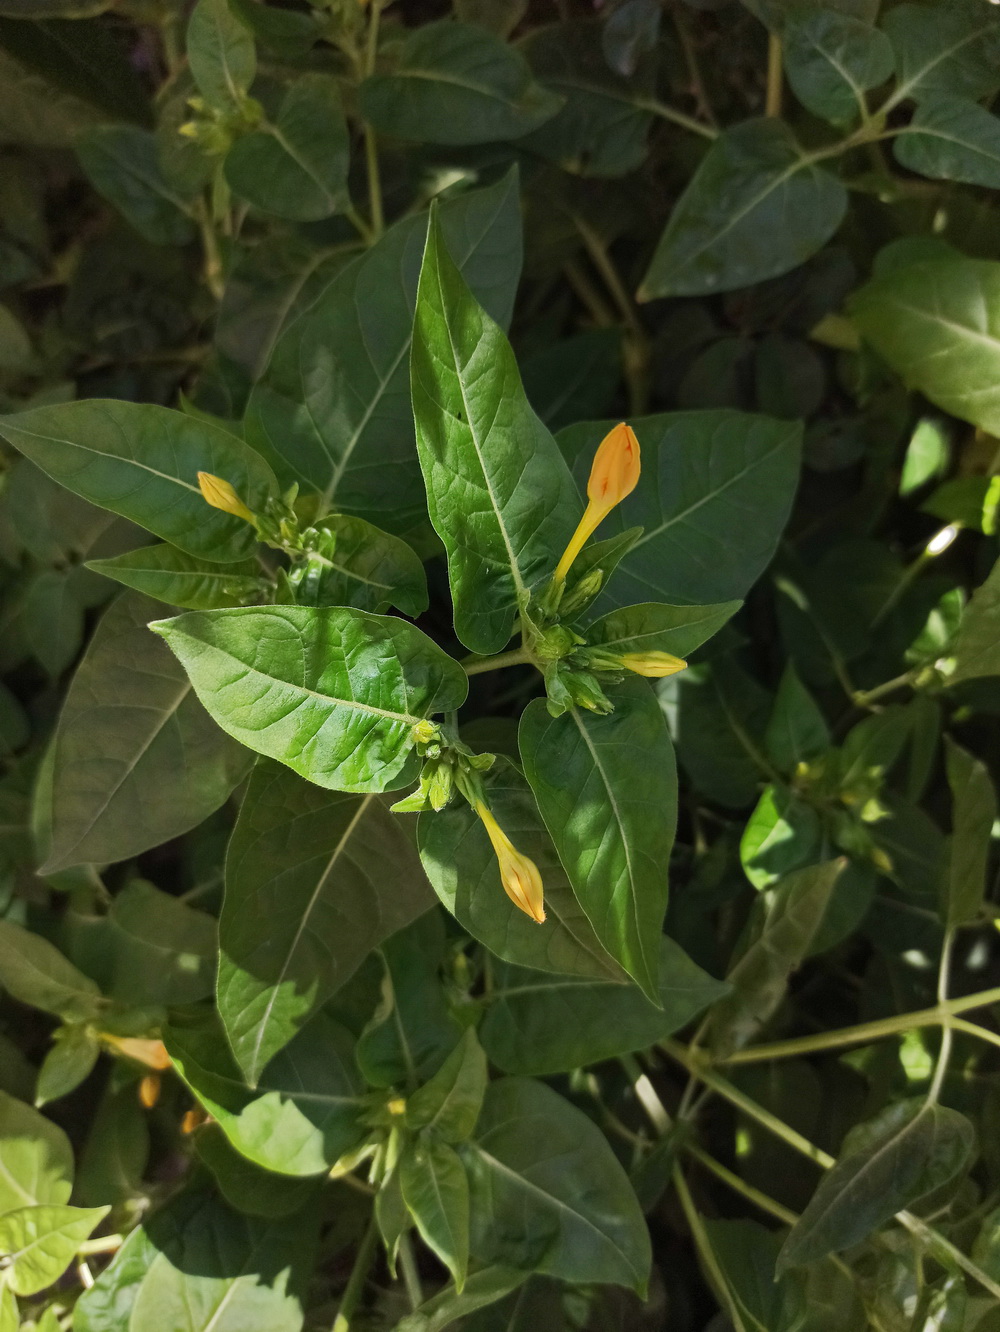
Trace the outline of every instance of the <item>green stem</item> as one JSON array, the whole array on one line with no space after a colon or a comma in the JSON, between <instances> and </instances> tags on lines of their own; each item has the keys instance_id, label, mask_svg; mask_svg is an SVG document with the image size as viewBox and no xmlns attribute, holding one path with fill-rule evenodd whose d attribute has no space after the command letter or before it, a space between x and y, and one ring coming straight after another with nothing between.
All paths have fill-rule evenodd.
<instances>
[{"instance_id":1,"label":"green stem","mask_svg":"<svg viewBox=\"0 0 1000 1332\"><path fill-rule=\"evenodd\" d=\"M798 1220L798 1214L785 1207L748 1183L693 1143L684 1143L684 1149L693 1159L697 1161L733 1190L754 1204L761 1210L790 1226Z\"/></svg>"},{"instance_id":2,"label":"green stem","mask_svg":"<svg viewBox=\"0 0 1000 1332\"><path fill-rule=\"evenodd\" d=\"M424 1296L409 1234L405 1230L399 1239L399 1260L408 1299L412 1310L416 1310L423 1302Z\"/></svg>"},{"instance_id":3,"label":"green stem","mask_svg":"<svg viewBox=\"0 0 1000 1332\"><path fill-rule=\"evenodd\" d=\"M941 1028L941 1044L933 1078L927 1096L927 1105L932 1106L937 1103L946 1074L951 1054L953 1035L950 1023L944 1022ZM939 1008L947 1004L951 962L954 939L954 929L946 931L943 941L939 965L937 995Z\"/></svg>"},{"instance_id":4,"label":"green stem","mask_svg":"<svg viewBox=\"0 0 1000 1332\"><path fill-rule=\"evenodd\" d=\"M522 647L508 652L485 658L474 656L465 659L460 663L469 677L514 665L531 664L533 659L528 651Z\"/></svg>"},{"instance_id":5,"label":"green stem","mask_svg":"<svg viewBox=\"0 0 1000 1332\"><path fill-rule=\"evenodd\" d=\"M702 1262L715 1287L736 1332L748 1332L715 1254L701 1217L695 1206L682 1172L679 1167L674 1167L673 1181L683 1210Z\"/></svg>"},{"instance_id":6,"label":"green stem","mask_svg":"<svg viewBox=\"0 0 1000 1332\"><path fill-rule=\"evenodd\" d=\"M719 137L719 131L655 99L648 99L638 98L632 104L702 137L713 140Z\"/></svg>"},{"instance_id":7,"label":"green stem","mask_svg":"<svg viewBox=\"0 0 1000 1332\"><path fill-rule=\"evenodd\" d=\"M771 117L780 117L782 113L783 69L783 56L781 39L776 33L769 33L768 42L767 86L766 91L765 115Z\"/></svg>"},{"instance_id":8,"label":"green stem","mask_svg":"<svg viewBox=\"0 0 1000 1332\"><path fill-rule=\"evenodd\" d=\"M374 1213L360 1243L350 1275L342 1297L339 1309L331 1332L350 1332L353 1318L361 1299L378 1240L378 1230Z\"/></svg>"},{"instance_id":9,"label":"green stem","mask_svg":"<svg viewBox=\"0 0 1000 1332\"><path fill-rule=\"evenodd\" d=\"M860 691L855 694L853 701L857 707L867 708L874 702L899 689L913 684L918 672L913 669L868 691Z\"/></svg>"},{"instance_id":10,"label":"green stem","mask_svg":"<svg viewBox=\"0 0 1000 1332\"><path fill-rule=\"evenodd\" d=\"M373 239L379 239L385 228L384 211L376 135L372 126L366 122L364 128L365 154L369 193L369 206ZM374 72L376 64L382 0L372 0L364 61L364 76L369 76Z\"/></svg>"},{"instance_id":11,"label":"green stem","mask_svg":"<svg viewBox=\"0 0 1000 1332\"><path fill-rule=\"evenodd\" d=\"M214 224L209 211L203 200L198 203L196 215L202 241L204 256L204 276L206 285L214 299L221 302L225 289L223 262Z\"/></svg>"}]
</instances>

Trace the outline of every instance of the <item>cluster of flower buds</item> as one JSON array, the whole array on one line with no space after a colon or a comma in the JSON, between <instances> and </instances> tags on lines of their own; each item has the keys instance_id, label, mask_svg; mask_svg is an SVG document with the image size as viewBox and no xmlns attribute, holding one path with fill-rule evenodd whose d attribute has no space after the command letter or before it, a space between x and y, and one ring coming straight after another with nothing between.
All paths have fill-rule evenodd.
<instances>
[{"instance_id":1,"label":"cluster of flower buds","mask_svg":"<svg viewBox=\"0 0 1000 1332\"><path fill-rule=\"evenodd\" d=\"M224 112L209 106L201 96L193 96L187 99L187 104L194 115L179 127L179 134L197 144L202 153L208 157L222 158L227 155L237 137L259 127L265 117L262 105L254 98L244 95L241 99L238 110Z\"/></svg>"}]
</instances>

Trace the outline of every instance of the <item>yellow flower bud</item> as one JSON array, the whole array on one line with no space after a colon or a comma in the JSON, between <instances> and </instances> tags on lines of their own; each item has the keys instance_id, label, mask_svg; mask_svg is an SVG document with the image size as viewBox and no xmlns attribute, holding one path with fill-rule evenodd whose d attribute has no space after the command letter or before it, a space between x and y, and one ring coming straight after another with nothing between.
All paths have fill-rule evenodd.
<instances>
[{"instance_id":1,"label":"yellow flower bud","mask_svg":"<svg viewBox=\"0 0 1000 1332\"><path fill-rule=\"evenodd\" d=\"M203 497L209 505L251 523L255 522L255 515L242 501L233 486L227 481L210 473L199 471L197 475L200 489Z\"/></svg>"},{"instance_id":2,"label":"yellow flower bud","mask_svg":"<svg viewBox=\"0 0 1000 1332\"><path fill-rule=\"evenodd\" d=\"M620 423L609 432L596 451L587 487L588 506L554 573L556 583L564 581L573 562L588 539L611 510L634 490L640 476L640 448L634 432L626 423Z\"/></svg>"},{"instance_id":3,"label":"yellow flower bud","mask_svg":"<svg viewBox=\"0 0 1000 1332\"><path fill-rule=\"evenodd\" d=\"M102 1041L122 1055L153 1069L163 1070L171 1068L171 1060L162 1042L158 1040L115 1036L109 1033L101 1033Z\"/></svg>"},{"instance_id":4,"label":"yellow flower bud","mask_svg":"<svg viewBox=\"0 0 1000 1332\"><path fill-rule=\"evenodd\" d=\"M623 667L639 675L651 678L663 678L677 673L687 668L687 662L669 653L661 651L622 654L620 661Z\"/></svg>"},{"instance_id":5,"label":"yellow flower bud","mask_svg":"<svg viewBox=\"0 0 1000 1332\"><path fill-rule=\"evenodd\" d=\"M152 1109L159 1099L161 1087L161 1079L159 1074L151 1074L143 1077L138 1084L138 1097L142 1106L147 1109Z\"/></svg>"},{"instance_id":6,"label":"yellow flower bud","mask_svg":"<svg viewBox=\"0 0 1000 1332\"><path fill-rule=\"evenodd\" d=\"M543 900L543 885L540 873L534 862L516 849L483 802L477 802L475 809L489 836L498 860L501 878L505 891L514 904L537 923L543 923L545 919Z\"/></svg>"}]
</instances>

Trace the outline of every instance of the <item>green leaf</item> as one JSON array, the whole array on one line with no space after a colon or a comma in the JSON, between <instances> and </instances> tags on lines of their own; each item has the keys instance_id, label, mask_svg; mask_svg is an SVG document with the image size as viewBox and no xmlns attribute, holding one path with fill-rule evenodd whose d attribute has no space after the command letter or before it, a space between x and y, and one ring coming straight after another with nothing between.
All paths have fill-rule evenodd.
<instances>
[{"instance_id":1,"label":"green leaf","mask_svg":"<svg viewBox=\"0 0 1000 1332\"><path fill-rule=\"evenodd\" d=\"M195 557L167 543L158 543L113 557L88 561L86 567L139 592L175 607L204 610L224 608L260 599L267 585L255 559L223 564Z\"/></svg>"},{"instance_id":2,"label":"green leaf","mask_svg":"<svg viewBox=\"0 0 1000 1332\"><path fill-rule=\"evenodd\" d=\"M84 1147L74 1188L80 1202L92 1206L107 1203L123 1205L141 1193L150 1150L150 1136L146 1114L137 1097L135 1084L130 1081L118 1088L109 1080L103 1097L96 1107Z\"/></svg>"},{"instance_id":3,"label":"green leaf","mask_svg":"<svg viewBox=\"0 0 1000 1332\"><path fill-rule=\"evenodd\" d=\"M225 178L234 193L267 213L297 221L315 221L350 207L347 183L350 143L337 80L331 75L313 72L302 75L291 85L282 102L274 124L267 123L259 130L236 140L225 160Z\"/></svg>"},{"instance_id":4,"label":"green leaf","mask_svg":"<svg viewBox=\"0 0 1000 1332\"><path fill-rule=\"evenodd\" d=\"M804 1264L859 1243L896 1213L948 1182L966 1165L974 1146L975 1134L969 1119L952 1109L915 1098L892 1104L848 1133L835 1166L824 1176L805 1211L793 1227L778 1257L778 1271Z\"/></svg>"},{"instance_id":5,"label":"green leaf","mask_svg":"<svg viewBox=\"0 0 1000 1332\"><path fill-rule=\"evenodd\" d=\"M406 1108L406 1125L413 1130L432 1129L447 1143L463 1142L473 1133L481 1108L488 1080L487 1060L474 1029L469 1027L455 1049L431 1078L408 1098Z\"/></svg>"},{"instance_id":6,"label":"green leaf","mask_svg":"<svg viewBox=\"0 0 1000 1332\"><path fill-rule=\"evenodd\" d=\"M461 1029L449 1010L440 979L445 940L441 913L432 911L386 941L380 952L384 970L380 1003L358 1039L356 1054L357 1063L368 1083L374 1087L404 1086L413 1090L438 1070L460 1039Z\"/></svg>"},{"instance_id":7,"label":"green leaf","mask_svg":"<svg viewBox=\"0 0 1000 1332\"><path fill-rule=\"evenodd\" d=\"M500 650L510 638L518 612L525 608L530 592L551 574L570 536L580 508L572 480L551 435L531 409L524 394L513 353L501 329L478 304L449 255L440 221L435 214L429 228L418 292L411 361L412 396L419 455L425 481L430 517L447 550L457 636L472 651L487 654Z\"/></svg>"},{"instance_id":8,"label":"green leaf","mask_svg":"<svg viewBox=\"0 0 1000 1332\"><path fill-rule=\"evenodd\" d=\"M305 778L329 789L367 793L396 789L414 780L418 766L412 730L427 715L460 707L469 687L464 670L420 631L405 622L352 609L276 606L190 613L149 626L164 637L187 670L199 698L221 727L248 747L284 763ZM258 653L262 639L268 643L266 662Z\"/></svg>"},{"instance_id":9,"label":"green leaf","mask_svg":"<svg viewBox=\"0 0 1000 1332\"><path fill-rule=\"evenodd\" d=\"M200 93L211 109L224 113L242 110L246 95L256 75L256 57L253 36L236 15L227 0L198 0L189 20L186 44L189 68Z\"/></svg>"},{"instance_id":10,"label":"green leaf","mask_svg":"<svg viewBox=\"0 0 1000 1332\"><path fill-rule=\"evenodd\" d=\"M976 100L1000 88L1000 39L995 14L973 0L950 0L946 6L906 3L892 7L882 25L895 51L897 86L892 103L911 97L920 101L938 95L963 97Z\"/></svg>"},{"instance_id":11,"label":"green leaf","mask_svg":"<svg viewBox=\"0 0 1000 1332\"><path fill-rule=\"evenodd\" d=\"M393 605L405 615L416 618L426 610L428 605L427 583L422 562L407 543L359 518L343 515L325 518L319 527L334 533L336 538L335 553L330 561L324 556L316 557L317 575L314 586L307 580L305 591L315 596L308 604L325 605L347 605L378 613ZM300 601L308 598L300 591Z\"/></svg>"},{"instance_id":12,"label":"green leaf","mask_svg":"<svg viewBox=\"0 0 1000 1332\"><path fill-rule=\"evenodd\" d=\"M199 469L228 480L251 509L262 510L265 500L277 492L277 482L264 460L234 436L212 424L163 407L112 400L91 399L35 409L0 418L0 433L53 479L88 500L137 523L191 554L219 562L244 558L256 549L257 534L249 523L207 505L196 482Z\"/></svg>"},{"instance_id":13,"label":"green leaf","mask_svg":"<svg viewBox=\"0 0 1000 1332\"><path fill-rule=\"evenodd\" d=\"M217 926L213 917L137 878L114 896L108 917L108 940L111 953L111 977L107 993L130 1006L191 1004L212 992L217 955Z\"/></svg>"},{"instance_id":14,"label":"green leaf","mask_svg":"<svg viewBox=\"0 0 1000 1332\"><path fill-rule=\"evenodd\" d=\"M785 995L790 976L807 955L826 914L839 877L848 862L842 858L800 869L781 880L777 887L757 898L739 949L739 956L726 977L734 992L715 1007L712 1014L713 1048L723 1056L746 1045L772 1016Z\"/></svg>"},{"instance_id":15,"label":"green leaf","mask_svg":"<svg viewBox=\"0 0 1000 1332\"><path fill-rule=\"evenodd\" d=\"M703 1220L702 1224L720 1273L724 1280L729 1303L736 1309L746 1332L791 1332L807 1326L805 1293L796 1283L776 1281L774 1270L782 1240L759 1223L747 1220Z\"/></svg>"},{"instance_id":16,"label":"green leaf","mask_svg":"<svg viewBox=\"0 0 1000 1332\"><path fill-rule=\"evenodd\" d=\"M190 830L220 806L247 772L249 756L216 727L199 703L181 666L147 629L147 622L161 610L157 603L127 592L112 605L101 621L67 694L56 735L51 804L52 832L44 873L82 863L104 863L124 860Z\"/></svg>"},{"instance_id":17,"label":"green leaf","mask_svg":"<svg viewBox=\"0 0 1000 1332\"><path fill-rule=\"evenodd\" d=\"M73 965L47 940L8 920L0 920L0 985L14 998L21 1002L70 1020L87 1020L97 1015L104 1003L97 985Z\"/></svg>"},{"instance_id":18,"label":"green leaf","mask_svg":"<svg viewBox=\"0 0 1000 1332\"><path fill-rule=\"evenodd\" d=\"M92 184L126 219L145 239L156 245L183 245L193 238L195 231L185 200L177 194L163 175L159 162L156 139L153 134L136 126L119 124L94 127L79 137L75 145L77 156Z\"/></svg>"},{"instance_id":19,"label":"green leaf","mask_svg":"<svg viewBox=\"0 0 1000 1332\"><path fill-rule=\"evenodd\" d=\"M522 714L518 738L526 775L575 892L601 942L656 1004L658 1000L657 977L659 939L667 902L667 869L675 830L677 802L676 774L671 741L658 701L644 680L630 680L608 692L616 709L605 717L572 708L558 718L551 718L542 699L535 699ZM641 766L632 761L635 753L644 755Z\"/></svg>"},{"instance_id":20,"label":"green leaf","mask_svg":"<svg viewBox=\"0 0 1000 1332\"><path fill-rule=\"evenodd\" d=\"M601 944L573 892L530 790L520 773L508 760L500 759L486 776L485 784L491 811L514 844L537 864L544 882L546 921L537 925L507 897L501 882L496 857L479 817L463 802L455 802L442 812L419 815L418 838L423 866L440 900L464 928L500 958L540 969L589 978L620 980L623 973Z\"/></svg>"},{"instance_id":21,"label":"green leaf","mask_svg":"<svg viewBox=\"0 0 1000 1332\"><path fill-rule=\"evenodd\" d=\"M779 771L789 775L793 774L800 763L808 762L828 749L831 743L830 732L822 712L799 678L793 664L789 662L785 667L764 736L764 746L767 756Z\"/></svg>"},{"instance_id":22,"label":"green leaf","mask_svg":"<svg viewBox=\"0 0 1000 1332\"><path fill-rule=\"evenodd\" d=\"M81 131L104 120L107 115L88 101L62 88L26 63L0 48L0 137L5 142L31 147L68 149Z\"/></svg>"},{"instance_id":23,"label":"green leaf","mask_svg":"<svg viewBox=\"0 0 1000 1332\"><path fill-rule=\"evenodd\" d=\"M541 125L558 111L563 100L534 82L529 66L519 52L479 26L446 20L426 24L408 33L393 73L371 75L360 86L360 109L366 120L381 132L401 138L446 145L472 145L520 137Z\"/></svg>"},{"instance_id":24,"label":"green leaf","mask_svg":"<svg viewBox=\"0 0 1000 1332\"><path fill-rule=\"evenodd\" d=\"M207 1125L198 1132L194 1142L197 1155L212 1173L226 1202L239 1212L255 1216L284 1217L307 1205L316 1206L317 1180L282 1175L259 1168L237 1152L218 1125Z\"/></svg>"},{"instance_id":25,"label":"green leaf","mask_svg":"<svg viewBox=\"0 0 1000 1332\"><path fill-rule=\"evenodd\" d=\"M805 156L788 127L780 119L751 119L723 132L711 147L675 206L639 291L640 301L669 296L698 296L745 287L790 271L815 254L835 234L846 211L847 195L841 182Z\"/></svg>"},{"instance_id":26,"label":"green leaf","mask_svg":"<svg viewBox=\"0 0 1000 1332\"><path fill-rule=\"evenodd\" d=\"M948 682L954 684L965 680L1000 674L1000 561L993 568L982 585L977 588L963 614L955 647L956 667Z\"/></svg>"},{"instance_id":27,"label":"green leaf","mask_svg":"<svg viewBox=\"0 0 1000 1332\"><path fill-rule=\"evenodd\" d=\"M73 1170L73 1152L66 1133L31 1107L0 1090L0 1214L27 1206L63 1204L68 1201L72 1188Z\"/></svg>"},{"instance_id":28,"label":"green leaf","mask_svg":"<svg viewBox=\"0 0 1000 1332\"><path fill-rule=\"evenodd\" d=\"M520 1269L500 1266L489 1266L469 1274L460 1294L450 1285L419 1305L413 1313L405 1317L397 1324L395 1332L443 1332L461 1318L493 1304L522 1285L528 1278L528 1273Z\"/></svg>"},{"instance_id":29,"label":"green leaf","mask_svg":"<svg viewBox=\"0 0 1000 1332\"><path fill-rule=\"evenodd\" d=\"M95 1037L84 1025L61 1027L54 1035L54 1044L47 1054L39 1070L34 1103L40 1107L71 1092L88 1077L95 1065L100 1052L100 1047Z\"/></svg>"},{"instance_id":30,"label":"green leaf","mask_svg":"<svg viewBox=\"0 0 1000 1332\"><path fill-rule=\"evenodd\" d=\"M702 606L742 597L771 560L790 511L798 482L802 427L797 423L725 409L660 414L632 421L642 450L642 474L637 489L612 511L599 530L603 536L639 525L645 530L624 557L610 586L610 600L619 606L654 599ZM597 447L613 422L588 422L560 431L559 442L583 488ZM607 607L607 597L597 605Z\"/></svg>"},{"instance_id":31,"label":"green leaf","mask_svg":"<svg viewBox=\"0 0 1000 1332\"><path fill-rule=\"evenodd\" d=\"M715 634L741 608L742 602L732 601L720 605L704 606L672 606L654 602L634 605L610 612L586 628L585 633L588 644L603 647L614 653L637 653L663 651L684 659Z\"/></svg>"},{"instance_id":32,"label":"green leaf","mask_svg":"<svg viewBox=\"0 0 1000 1332\"><path fill-rule=\"evenodd\" d=\"M320 1012L268 1063L255 1090L245 1084L218 1022L203 1015L188 1025L175 1024L164 1031L164 1040L176 1070L208 1113L215 1119L234 1148L254 1164L280 1174L308 1176L323 1173L345 1152L355 1146L365 1132L359 1121L363 1088L354 1063L353 1039L347 1029Z\"/></svg>"},{"instance_id":33,"label":"green leaf","mask_svg":"<svg viewBox=\"0 0 1000 1332\"><path fill-rule=\"evenodd\" d=\"M461 1292L468 1266L470 1215L469 1181L462 1160L452 1146L429 1137L421 1137L404 1152L399 1164L403 1198L423 1240L448 1268Z\"/></svg>"},{"instance_id":34,"label":"green leaf","mask_svg":"<svg viewBox=\"0 0 1000 1332\"><path fill-rule=\"evenodd\" d=\"M144 1276L157 1257L159 1252L142 1225L130 1232L109 1266L101 1273L92 1287L82 1292L73 1310L73 1332L128 1332L130 1316Z\"/></svg>"},{"instance_id":35,"label":"green leaf","mask_svg":"<svg viewBox=\"0 0 1000 1332\"><path fill-rule=\"evenodd\" d=\"M660 940L658 1008L636 986L595 982L576 977L554 976L514 965L495 966L486 1015L479 1031L489 1060L506 1073L542 1076L566 1072L650 1046L678 1030L728 992L728 986L708 975L669 937Z\"/></svg>"},{"instance_id":36,"label":"green leaf","mask_svg":"<svg viewBox=\"0 0 1000 1332\"><path fill-rule=\"evenodd\" d=\"M361 516L400 535L426 520L426 503L414 442L408 363L418 280L427 224L425 213L396 223L372 248L329 281L279 336L265 374L251 395L246 418L247 439L269 457L286 485L294 481L323 495L324 507ZM449 249L481 303L503 326L509 321L521 264L520 201L516 174L510 173L492 186L445 201L438 211Z\"/></svg>"},{"instance_id":37,"label":"green leaf","mask_svg":"<svg viewBox=\"0 0 1000 1332\"><path fill-rule=\"evenodd\" d=\"M356 971L370 951L427 909L434 901L411 841L378 798L330 792L305 782L279 764L260 759L253 773L227 852L225 900L220 920L218 1006L235 1056L252 1086L269 1059Z\"/></svg>"},{"instance_id":38,"label":"green leaf","mask_svg":"<svg viewBox=\"0 0 1000 1332\"><path fill-rule=\"evenodd\" d=\"M942 912L946 931L970 923L978 916L984 897L992 831L998 815L996 794L986 765L945 736L946 771L952 796L952 832L947 870L942 893Z\"/></svg>"},{"instance_id":39,"label":"green leaf","mask_svg":"<svg viewBox=\"0 0 1000 1332\"><path fill-rule=\"evenodd\" d=\"M866 111L865 92L883 85L893 72L894 58L891 42L882 31L858 19L826 9L791 14L783 33L785 71L795 95L808 110L834 124L843 125L855 120Z\"/></svg>"},{"instance_id":40,"label":"green leaf","mask_svg":"<svg viewBox=\"0 0 1000 1332\"><path fill-rule=\"evenodd\" d=\"M861 334L909 385L952 414L992 432L1000 430L1000 325L995 314L1000 300L1000 263L957 256L905 264L876 278L852 297L849 308Z\"/></svg>"},{"instance_id":41,"label":"green leaf","mask_svg":"<svg viewBox=\"0 0 1000 1332\"><path fill-rule=\"evenodd\" d=\"M1000 188L1000 120L975 102L958 97L944 96L920 103L909 126L894 139L893 151L897 161L908 170L936 179L953 180L994 189Z\"/></svg>"},{"instance_id":42,"label":"green leaf","mask_svg":"<svg viewBox=\"0 0 1000 1332\"><path fill-rule=\"evenodd\" d=\"M740 859L748 879L758 890L768 887L790 872L814 861L820 853L822 834L820 819L816 810L783 785L769 785L763 792L743 831L740 843Z\"/></svg>"},{"instance_id":43,"label":"green leaf","mask_svg":"<svg viewBox=\"0 0 1000 1332\"><path fill-rule=\"evenodd\" d=\"M520 370L524 390L532 407L546 426L553 431L575 422L601 416L612 409L621 377L622 334L619 328L592 329L538 348L520 361Z\"/></svg>"},{"instance_id":44,"label":"green leaf","mask_svg":"<svg viewBox=\"0 0 1000 1332\"><path fill-rule=\"evenodd\" d=\"M0 1255L7 1257L6 1282L16 1295L32 1295L54 1283L68 1267L79 1247L109 1211L110 1207L80 1208L67 1206L44 1205L17 1209L0 1215Z\"/></svg>"},{"instance_id":45,"label":"green leaf","mask_svg":"<svg viewBox=\"0 0 1000 1332\"><path fill-rule=\"evenodd\" d=\"M949 523L956 522L965 527L991 535L995 534L997 523L997 511L1000 504L1000 477L978 476L953 477L936 487L921 506L921 511L933 514Z\"/></svg>"},{"instance_id":46,"label":"green leaf","mask_svg":"<svg viewBox=\"0 0 1000 1332\"><path fill-rule=\"evenodd\" d=\"M668 713L676 709L676 722L673 726L679 759L700 792L721 804L737 810L755 802L763 779L772 775L763 752L763 738L772 703L769 693L728 656L714 660L710 668L702 665L662 682L658 690L662 706Z\"/></svg>"},{"instance_id":47,"label":"green leaf","mask_svg":"<svg viewBox=\"0 0 1000 1332\"><path fill-rule=\"evenodd\" d=\"M602 1134L590 1119L545 1085L525 1079L505 1078L490 1084L474 1140L461 1149L470 1179L472 1228L470 1252L478 1262L525 1268L571 1281L620 1284L645 1294L651 1260L648 1232L630 1183Z\"/></svg>"},{"instance_id":48,"label":"green leaf","mask_svg":"<svg viewBox=\"0 0 1000 1332\"><path fill-rule=\"evenodd\" d=\"M0 1290L0 1332L17 1332L20 1327L20 1317L16 1298L10 1289L5 1284Z\"/></svg>"}]
</instances>

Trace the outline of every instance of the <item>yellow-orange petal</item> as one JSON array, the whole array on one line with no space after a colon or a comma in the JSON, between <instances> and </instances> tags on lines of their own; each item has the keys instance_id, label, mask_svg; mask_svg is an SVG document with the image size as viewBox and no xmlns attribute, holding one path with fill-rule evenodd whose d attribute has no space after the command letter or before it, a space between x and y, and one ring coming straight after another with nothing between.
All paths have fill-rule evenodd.
<instances>
[{"instance_id":1,"label":"yellow-orange petal","mask_svg":"<svg viewBox=\"0 0 1000 1332\"><path fill-rule=\"evenodd\" d=\"M502 884L509 898L538 924L545 921L543 880L537 866L529 857L518 851L484 803L480 801L475 807L491 840L498 862Z\"/></svg>"},{"instance_id":2,"label":"yellow-orange petal","mask_svg":"<svg viewBox=\"0 0 1000 1332\"><path fill-rule=\"evenodd\" d=\"M613 428L604 438L596 451L587 488L588 499L603 508L605 512L628 496L638 483L641 465L639 442L631 427L623 422Z\"/></svg>"}]
</instances>

